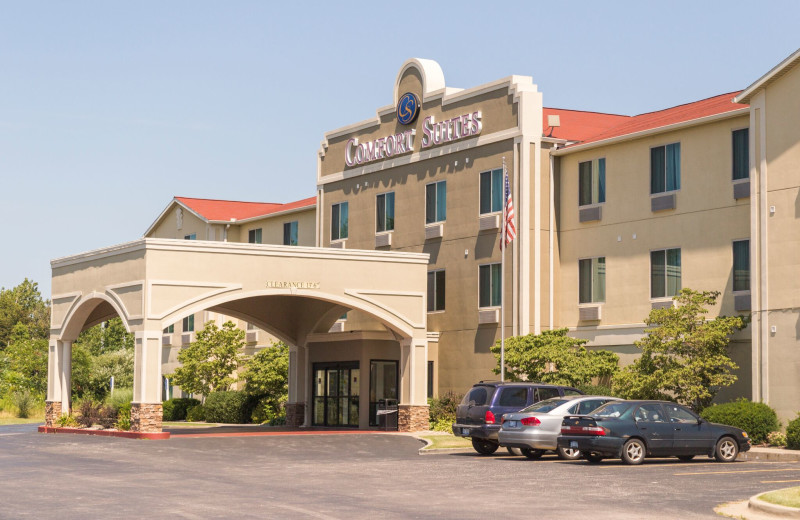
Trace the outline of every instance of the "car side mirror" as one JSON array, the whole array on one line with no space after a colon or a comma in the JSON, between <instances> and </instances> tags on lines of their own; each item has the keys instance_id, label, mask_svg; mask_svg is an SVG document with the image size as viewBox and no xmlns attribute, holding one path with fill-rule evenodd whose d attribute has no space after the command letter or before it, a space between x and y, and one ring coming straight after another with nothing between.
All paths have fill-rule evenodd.
<instances>
[{"instance_id":1,"label":"car side mirror","mask_svg":"<svg viewBox=\"0 0 800 520\"><path fill-rule=\"evenodd\" d=\"M705 422L707 422L702 418L698 417L697 420L697 424L699 425Z\"/></svg>"}]
</instances>

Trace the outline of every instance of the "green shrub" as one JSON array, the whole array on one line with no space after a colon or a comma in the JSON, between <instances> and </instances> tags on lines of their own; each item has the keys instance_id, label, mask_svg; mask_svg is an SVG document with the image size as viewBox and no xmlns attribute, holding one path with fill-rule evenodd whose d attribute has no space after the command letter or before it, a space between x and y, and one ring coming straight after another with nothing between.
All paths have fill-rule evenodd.
<instances>
[{"instance_id":1,"label":"green shrub","mask_svg":"<svg viewBox=\"0 0 800 520\"><path fill-rule=\"evenodd\" d=\"M274 425L285 424L285 408L282 407L276 412L274 404L274 398L270 396L260 396L256 401L250 413L250 418L253 423ZM248 406L248 410L252 408Z\"/></svg>"},{"instance_id":2,"label":"green shrub","mask_svg":"<svg viewBox=\"0 0 800 520\"><path fill-rule=\"evenodd\" d=\"M205 415L205 409L202 404L198 404L187 409L186 420L190 422L197 422L206 420Z\"/></svg>"},{"instance_id":3,"label":"green shrub","mask_svg":"<svg viewBox=\"0 0 800 520\"><path fill-rule=\"evenodd\" d=\"M785 447L787 443L786 435L779 431L773 431L768 434L767 439L768 444L779 447Z\"/></svg>"},{"instance_id":4,"label":"green shrub","mask_svg":"<svg viewBox=\"0 0 800 520\"><path fill-rule=\"evenodd\" d=\"M247 422L251 419L247 411L247 396L243 392L235 391L221 391L219 392L211 392L204 403L206 422L241 424Z\"/></svg>"},{"instance_id":5,"label":"green shrub","mask_svg":"<svg viewBox=\"0 0 800 520\"><path fill-rule=\"evenodd\" d=\"M76 420L74 416L70 415L62 415L56 420L56 424L60 427L78 427L79 425L78 421Z\"/></svg>"},{"instance_id":6,"label":"green shrub","mask_svg":"<svg viewBox=\"0 0 800 520\"><path fill-rule=\"evenodd\" d=\"M131 424L131 404L129 401L128 403L122 404L117 411L117 418L114 427L119 430L123 430L126 431L130 430Z\"/></svg>"},{"instance_id":7,"label":"green shrub","mask_svg":"<svg viewBox=\"0 0 800 520\"><path fill-rule=\"evenodd\" d=\"M199 400L191 398L173 398L162 403L163 409L163 421L181 421L187 419L187 410L200 404Z\"/></svg>"},{"instance_id":8,"label":"green shrub","mask_svg":"<svg viewBox=\"0 0 800 520\"><path fill-rule=\"evenodd\" d=\"M786 444L787 448L791 449L800 450L800 414L798 414L798 417L789 422L786 431Z\"/></svg>"},{"instance_id":9,"label":"green shrub","mask_svg":"<svg viewBox=\"0 0 800 520\"><path fill-rule=\"evenodd\" d=\"M133 399L133 392L132 388L126 388L124 387L115 389L112 393L107 396L104 403L116 410L120 410L125 404L130 404Z\"/></svg>"},{"instance_id":10,"label":"green shrub","mask_svg":"<svg viewBox=\"0 0 800 520\"><path fill-rule=\"evenodd\" d=\"M34 397L28 389L25 389L14 392L13 397L14 404L17 408L17 417L22 418L29 418L31 410L34 407L35 401Z\"/></svg>"},{"instance_id":11,"label":"green shrub","mask_svg":"<svg viewBox=\"0 0 800 520\"><path fill-rule=\"evenodd\" d=\"M429 417L430 429L438 431L451 431L451 425L455 422L457 407L463 398L463 394L459 394L451 391L449 391L438 397L429 399Z\"/></svg>"},{"instance_id":12,"label":"green shrub","mask_svg":"<svg viewBox=\"0 0 800 520\"><path fill-rule=\"evenodd\" d=\"M586 395L609 396L615 396L610 385L597 384L597 385L586 383L588 384L578 385L577 389L584 393Z\"/></svg>"},{"instance_id":13,"label":"green shrub","mask_svg":"<svg viewBox=\"0 0 800 520\"><path fill-rule=\"evenodd\" d=\"M700 415L708 421L736 427L745 430L754 444L766 443L768 433L779 429L780 425L775 410L763 403L755 403L743 398L732 402L710 406L703 410Z\"/></svg>"}]
</instances>

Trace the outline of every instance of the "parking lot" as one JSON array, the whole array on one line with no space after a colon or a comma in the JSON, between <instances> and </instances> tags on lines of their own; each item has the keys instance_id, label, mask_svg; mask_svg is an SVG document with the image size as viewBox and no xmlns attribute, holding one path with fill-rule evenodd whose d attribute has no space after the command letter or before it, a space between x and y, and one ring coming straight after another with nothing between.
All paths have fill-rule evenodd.
<instances>
[{"instance_id":1,"label":"parking lot","mask_svg":"<svg viewBox=\"0 0 800 520\"><path fill-rule=\"evenodd\" d=\"M140 441L72 435L38 434L33 426L0 426L0 518L144 518L407 518L484 518L488 516L554 518L584 516L593 518L718 518L712 510L719 503L743 500L761 491L799 485L800 463L742 462L722 464L700 459L685 464L673 459L649 459L641 466L626 466L615 460L590 465L582 461L564 462L548 456L536 462L502 453L488 457L462 452L419 456L420 441L407 435L375 434L172 438L166 441Z\"/></svg>"}]
</instances>

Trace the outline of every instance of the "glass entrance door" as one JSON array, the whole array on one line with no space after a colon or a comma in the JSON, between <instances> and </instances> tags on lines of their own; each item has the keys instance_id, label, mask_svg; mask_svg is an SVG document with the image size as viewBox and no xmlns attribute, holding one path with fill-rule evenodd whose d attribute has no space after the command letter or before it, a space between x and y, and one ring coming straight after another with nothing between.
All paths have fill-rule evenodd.
<instances>
[{"instance_id":1,"label":"glass entrance door","mask_svg":"<svg viewBox=\"0 0 800 520\"><path fill-rule=\"evenodd\" d=\"M358 427L359 421L359 382L360 372L358 362L349 362L345 363L314 363L315 382L314 380L313 425L320 426L337 426Z\"/></svg>"},{"instance_id":2,"label":"glass entrance door","mask_svg":"<svg viewBox=\"0 0 800 520\"><path fill-rule=\"evenodd\" d=\"M377 426L379 421L377 412L379 401L392 400L396 405L398 397L398 361L371 360L370 365L370 426Z\"/></svg>"}]
</instances>

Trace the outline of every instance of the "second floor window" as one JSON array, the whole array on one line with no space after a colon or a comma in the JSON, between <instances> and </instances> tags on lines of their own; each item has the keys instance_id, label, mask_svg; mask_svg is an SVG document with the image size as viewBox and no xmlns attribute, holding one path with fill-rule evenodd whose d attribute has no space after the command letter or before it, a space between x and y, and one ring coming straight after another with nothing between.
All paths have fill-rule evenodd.
<instances>
[{"instance_id":1,"label":"second floor window","mask_svg":"<svg viewBox=\"0 0 800 520\"><path fill-rule=\"evenodd\" d=\"M651 298L657 298L672 297L678 294L681 289L681 248L670 249L651 251Z\"/></svg>"},{"instance_id":2,"label":"second floor window","mask_svg":"<svg viewBox=\"0 0 800 520\"><path fill-rule=\"evenodd\" d=\"M381 232L394 230L395 206L395 196L394 191L377 195L377 215L376 232Z\"/></svg>"},{"instance_id":3,"label":"second floor window","mask_svg":"<svg viewBox=\"0 0 800 520\"><path fill-rule=\"evenodd\" d=\"M428 312L439 311L445 310L445 270L437 270L435 271L429 271L427 275L427 308Z\"/></svg>"},{"instance_id":4,"label":"second floor window","mask_svg":"<svg viewBox=\"0 0 800 520\"><path fill-rule=\"evenodd\" d=\"M249 230L248 235L248 242L254 244L262 244L262 228L257 229L253 229Z\"/></svg>"},{"instance_id":5,"label":"second floor window","mask_svg":"<svg viewBox=\"0 0 800 520\"><path fill-rule=\"evenodd\" d=\"M183 319L183 320L182 326L183 332L193 332L194 330L194 315L191 315L184 318Z\"/></svg>"},{"instance_id":6,"label":"second floor window","mask_svg":"<svg viewBox=\"0 0 800 520\"><path fill-rule=\"evenodd\" d=\"M166 334L170 334L174 333L174 324L172 324L167 327L163 329L163 333Z\"/></svg>"},{"instance_id":7,"label":"second floor window","mask_svg":"<svg viewBox=\"0 0 800 520\"><path fill-rule=\"evenodd\" d=\"M745 179L749 178L749 129L745 128L732 132L733 165L732 178L735 180Z\"/></svg>"},{"instance_id":8,"label":"second floor window","mask_svg":"<svg viewBox=\"0 0 800 520\"><path fill-rule=\"evenodd\" d=\"M750 263L749 240L733 241L733 291L750 291Z\"/></svg>"},{"instance_id":9,"label":"second floor window","mask_svg":"<svg viewBox=\"0 0 800 520\"><path fill-rule=\"evenodd\" d=\"M680 147L680 143L674 143L664 146L651 148L651 194L663 193L680 189L680 164L681 160Z\"/></svg>"},{"instance_id":10,"label":"second floor window","mask_svg":"<svg viewBox=\"0 0 800 520\"><path fill-rule=\"evenodd\" d=\"M501 264L497 263L495 264L487 264L479 266L479 307L493 307L501 305Z\"/></svg>"},{"instance_id":11,"label":"second floor window","mask_svg":"<svg viewBox=\"0 0 800 520\"><path fill-rule=\"evenodd\" d=\"M446 220L446 200L447 196L446 181L431 183L426 185L426 224L438 222L442 222Z\"/></svg>"},{"instance_id":12,"label":"second floor window","mask_svg":"<svg viewBox=\"0 0 800 520\"><path fill-rule=\"evenodd\" d=\"M596 303L605 301L605 257L596 257L598 258L585 259L579 260L579 303Z\"/></svg>"},{"instance_id":13,"label":"second floor window","mask_svg":"<svg viewBox=\"0 0 800 520\"><path fill-rule=\"evenodd\" d=\"M605 203L605 157L591 161L583 162L579 164L579 205L582 206L601 203Z\"/></svg>"},{"instance_id":14,"label":"second floor window","mask_svg":"<svg viewBox=\"0 0 800 520\"><path fill-rule=\"evenodd\" d=\"M348 235L348 202L343 202L341 203L332 205L331 218L331 241L347 239Z\"/></svg>"},{"instance_id":15,"label":"second floor window","mask_svg":"<svg viewBox=\"0 0 800 520\"><path fill-rule=\"evenodd\" d=\"M502 169L494 170L480 173L480 214L484 214L502 211L503 203L503 182Z\"/></svg>"},{"instance_id":16,"label":"second floor window","mask_svg":"<svg viewBox=\"0 0 800 520\"><path fill-rule=\"evenodd\" d=\"M185 235L185 240L196 240L196 233L191 233L193 234Z\"/></svg>"},{"instance_id":17,"label":"second floor window","mask_svg":"<svg viewBox=\"0 0 800 520\"><path fill-rule=\"evenodd\" d=\"M284 223L283 236L283 245L298 246L298 221L293 221Z\"/></svg>"}]
</instances>

